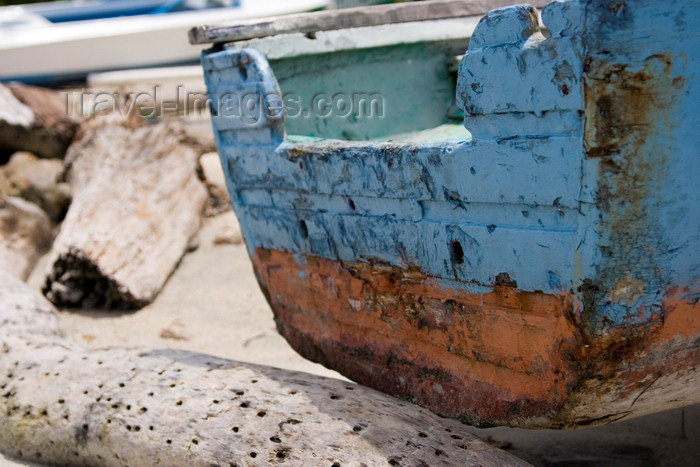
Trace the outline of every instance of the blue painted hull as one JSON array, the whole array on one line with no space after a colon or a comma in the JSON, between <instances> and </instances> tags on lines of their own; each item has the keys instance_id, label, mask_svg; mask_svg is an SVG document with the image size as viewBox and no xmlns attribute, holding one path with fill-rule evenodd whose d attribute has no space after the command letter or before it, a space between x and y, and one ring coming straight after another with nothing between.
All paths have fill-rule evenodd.
<instances>
[{"instance_id":1,"label":"blue painted hull","mask_svg":"<svg viewBox=\"0 0 700 467\"><path fill-rule=\"evenodd\" d=\"M536 427L575 427L601 423L700 401L700 309L700 205L697 116L700 89L697 2L575 0L553 2L543 9L544 31L532 7L520 6L491 11L480 21L461 62L455 96L468 130L460 140L395 143L303 140L286 136L283 94L266 59L254 49L211 49L201 57L213 108L213 123L229 189L258 278L275 313L279 330L302 355L338 370L361 383L413 400L439 413L482 425L501 424ZM245 118L228 111L221 98L223 92L263 95L260 118Z\"/></svg>"}]
</instances>

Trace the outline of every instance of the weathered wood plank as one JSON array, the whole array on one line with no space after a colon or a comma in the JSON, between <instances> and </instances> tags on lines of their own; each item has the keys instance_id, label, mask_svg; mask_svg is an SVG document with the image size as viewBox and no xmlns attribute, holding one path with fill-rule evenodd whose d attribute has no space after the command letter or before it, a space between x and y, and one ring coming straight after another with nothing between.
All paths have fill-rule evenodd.
<instances>
[{"instance_id":1,"label":"weathered wood plank","mask_svg":"<svg viewBox=\"0 0 700 467\"><path fill-rule=\"evenodd\" d=\"M420 408L353 383L291 371L237 362L185 351L123 348L84 350L61 336L54 308L45 299L8 274L0 270L0 394L0 450L23 459L68 465L135 466L169 465L174 466L249 465L437 465L524 466L528 464L477 439L458 422L440 418Z\"/></svg>"},{"instance_id":2,"label":"weathered wood plank","mask_svg":"<svg viewBox=\"0 0 700 467\"><path fill-rule=\"evenodd\" d=\"M66 156L67 171L66 178L73 186L74 197L50 256L51 269L46 276L43 288L48 298L60 306L77 307L135 308L153 300L186 250L188 243L198 230L208 193L197 175L197 160L200 154L211 150L210 145L191 138L182 126L173 122L149 124L137 117L124 118L114 115L93 118L82 126L80 135Z\"/></svg>"},{"instance_id":3,"label":"weathered wood plank","mask_svg":"<svg viewBox=\"0 0 700 467\"><path fill-rule=\"evenodd\" d=\"M191 44L199 44L229 42L289 33L309 33L339 29L374 26L388 24L481 15L492 9L513 4L513 0L450 0L444 1L419 2L406 4L391 4L307 13L272 18L262 21L258 19L227 24L197 27L190 30L189 36ZM548 2L541 0L534 0L529 2L535 6L542 6Z\"/></svg>"}]
</instances>

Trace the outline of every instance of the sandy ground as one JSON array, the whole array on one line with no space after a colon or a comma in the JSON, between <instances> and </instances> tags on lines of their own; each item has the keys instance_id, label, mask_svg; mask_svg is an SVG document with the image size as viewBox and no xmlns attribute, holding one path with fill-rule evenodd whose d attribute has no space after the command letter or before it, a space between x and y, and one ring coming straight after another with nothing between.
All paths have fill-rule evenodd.
<instances>
[{"instance_id":1,"label":"sandy ground","mask_svg":"<svg viewBox=\"0 0 700 467\"><path fill-rule=\"evenodd\" d=\"M258 286L233 213L229 212L207 220L200 233L198 250L186 255L154 303L136 312L66 311L61 313L62 325L75 341L88 347L129 346L167 347L200 351L220 357L339 377L338 374L306 360L294 353L284 340L276 331L271 312ZM30 283L38 287L42 278L40 274L30 277Z\"/></svg>"},{"instance_id":2,"label":"sandy ground","mask_svg":"<svg viewBox=\"0 0 700 467\"><path fill-rule=\"evenodd\" d=\"M154 303L138 312L61 311L61 320L65 330L78 342L88 347L127 346L170 347L204 352L221 357L341 378L339 374L299 357L276 332L271 311L258 287L234 214L230 211L205 221L200 234L198 248L186 255ZM573 431L536 431L502 428L484 430L474 429L475 434L539 466L683 466L700 465L700 404L602 427ZM45 266L40 263L28 282L38 289ZM35 465L15 462L0 456L0 466Z\"/></svg>"}]
</instances>

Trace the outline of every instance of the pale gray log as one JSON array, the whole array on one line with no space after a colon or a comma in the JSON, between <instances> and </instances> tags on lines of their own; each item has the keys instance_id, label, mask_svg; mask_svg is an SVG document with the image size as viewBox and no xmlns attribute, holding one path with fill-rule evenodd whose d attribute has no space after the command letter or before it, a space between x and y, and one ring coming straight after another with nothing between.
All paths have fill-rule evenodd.
<instances>
[{"instance_id":1,"label":"pale gray log","mask_svg":"<svg viewBox=\"0 0 700 467\"><path fill-rule=\"evenodd\" d=\"M195 27L189 31L189 39L191 44L199 44L229 42L289 33L309 33L340 29L374 26L385 24L401 23L481 15L495 8L511 5L518 2L513 0L449 0L398 4L391 4L307 13L270 18L263 20L257 19L217 25ZM527 2L539 8L547 3L547 0L534 0Z\"/></svg>"},{"instance_id":2,"label":"pale gray log","mask_svg":"<svg viewBox=\"0 0 700 467\"><path fill-rule=\"evenodd\" d=\"M51 224L47 214L34 204L19 198L0 196L0 268L13 273L16 276L23 280L27 278L36 264L42 252L49 248L52 236Z\"/></svg>"},{"instance_id":3,"label":"pale gray log","mask_svg":"<svg viewBox=\"0 0 700 467\"><path fill-rule=\"evenodd\" d=\"M186 250L190 240L198 231L208 193L197 175L197 159L201 153L211 150L210 146L192 138L179 123L171 122L150 124L137 117L125 118L113 115L95 117L83 124L79 137L66 155L66 178L73 188L73 200L51 252L49 263L51 269L46 276L43 289L48 298L59 306L72 307L138 308L152 301L165 283Z\"/></svg>"},{"instance_id":4,"label":"pale gray log","mask_svg":"<svg viewBox=\"0 0 700 467\"><path fill-rule=\"evenodd\" d=\"M475 438L456 420L442 419L423 409L352 383L296 372L243 363L185 351L113 348L86 351L62 337L53 307L37 293L0 270L0 427L0 450L12 456L35 461L73 465L130 466L295 465L398 465L523 466L528 464Z\"/></svg>"}]
</instances>

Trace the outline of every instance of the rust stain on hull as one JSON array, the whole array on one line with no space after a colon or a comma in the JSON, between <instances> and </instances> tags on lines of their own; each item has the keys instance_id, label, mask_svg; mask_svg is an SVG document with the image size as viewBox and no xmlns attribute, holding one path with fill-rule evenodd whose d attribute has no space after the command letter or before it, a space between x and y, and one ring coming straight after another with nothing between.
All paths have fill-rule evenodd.
<instances>
[{"instance_id":1,"label":"rust stain on hull","mask_svg":"<svg viewBox=\"0 0 700 467\"><path fill-rule=\"evenodd\" d=\"M620 170L619 166L608 158L628 151L632 148L641 148L647 144L649 132L658 131L659 119L671 113L675 101L683 86L684 78L672 74L673 64L672 55L666 53L648 56L639 70L629 70L634 66L624 63L612 63L608 60L590 57L586 63L585 90L585 109L587 117L584 136L588 157L603 158L603 163L606 168Z\"/></svg>"},{"instance_id":2,"label":"rust stain on hull","mask_svg":"<svg viewBox=\"0 0 700 467\"><path fill-rule=\"evenodd\" d=\"M586 60L586 73L584 78L585 112L584 144L587 158L599 162L596 201L599 219L598 232L601 240L598 246L602 259L593 278L594 286L587 312L592 321L588 323L592 328L601 325L600 318L620 314L620 310L600 309L610 302L620 304L628 314L639 314L639 322L649 318L633 305L640 299L653 294L672 283L670 277L675 267L660 252L672 250L686 232L667 235L678 227L665 221L666 212L676 210L674 198L666 195L668 184L678 182L670 173L673 163L678 164L679 141L670 138L678 125L679 103L683 101L686 78L676 74L684 61L679 56L666 52L621 62L616 55L592 54Z\"/></svg>"},{"instance_id":3,"label":"rust stain on hull","mask_svg":"<svg viewBox=\"0 0 700 467\"><path fill-rule=\"evenodd\" d=\"M666 293L662 302L661 313L662 317L646 325L612 328L590 340L580 351L579 383L572 389L569 401L559 417L569 425L578 426L607 423L629 416L636 416L655 412L662 408L682 407L699 401L697 388L700 383L700 318L697 301L699 286L693 289L672 287Z\"/></svg>"},{"instance_id":4,"label":"rust stain on hull","mask_svg":"<svg viewBox=\"0 0 700 467\"><path fill-rule=\"evenodd\" d=\"M524 426L568 426L588 424L588 419L569 420L567 413L583 398L588 400L614 388L620 398L632 397L649 372L677 370L698 364L698 348L687 343L700 336L696 303L677 298L679 291L671 292L664 305L666 319L650 328L617 330L595 340L584 334L573 296L524 292L508 286L497 286L492 293L474 294L443 288L417 270L399 270L381 264L357 263L348 264L307 255L300 262L290 253L258 248L253 257L256 273L274 311L279 331L301 355L334 369L360 383L423 405L437 413L478 425L505 424ZM670 361L658 361L657 353Z\"/></svg>"}]
</instances>

